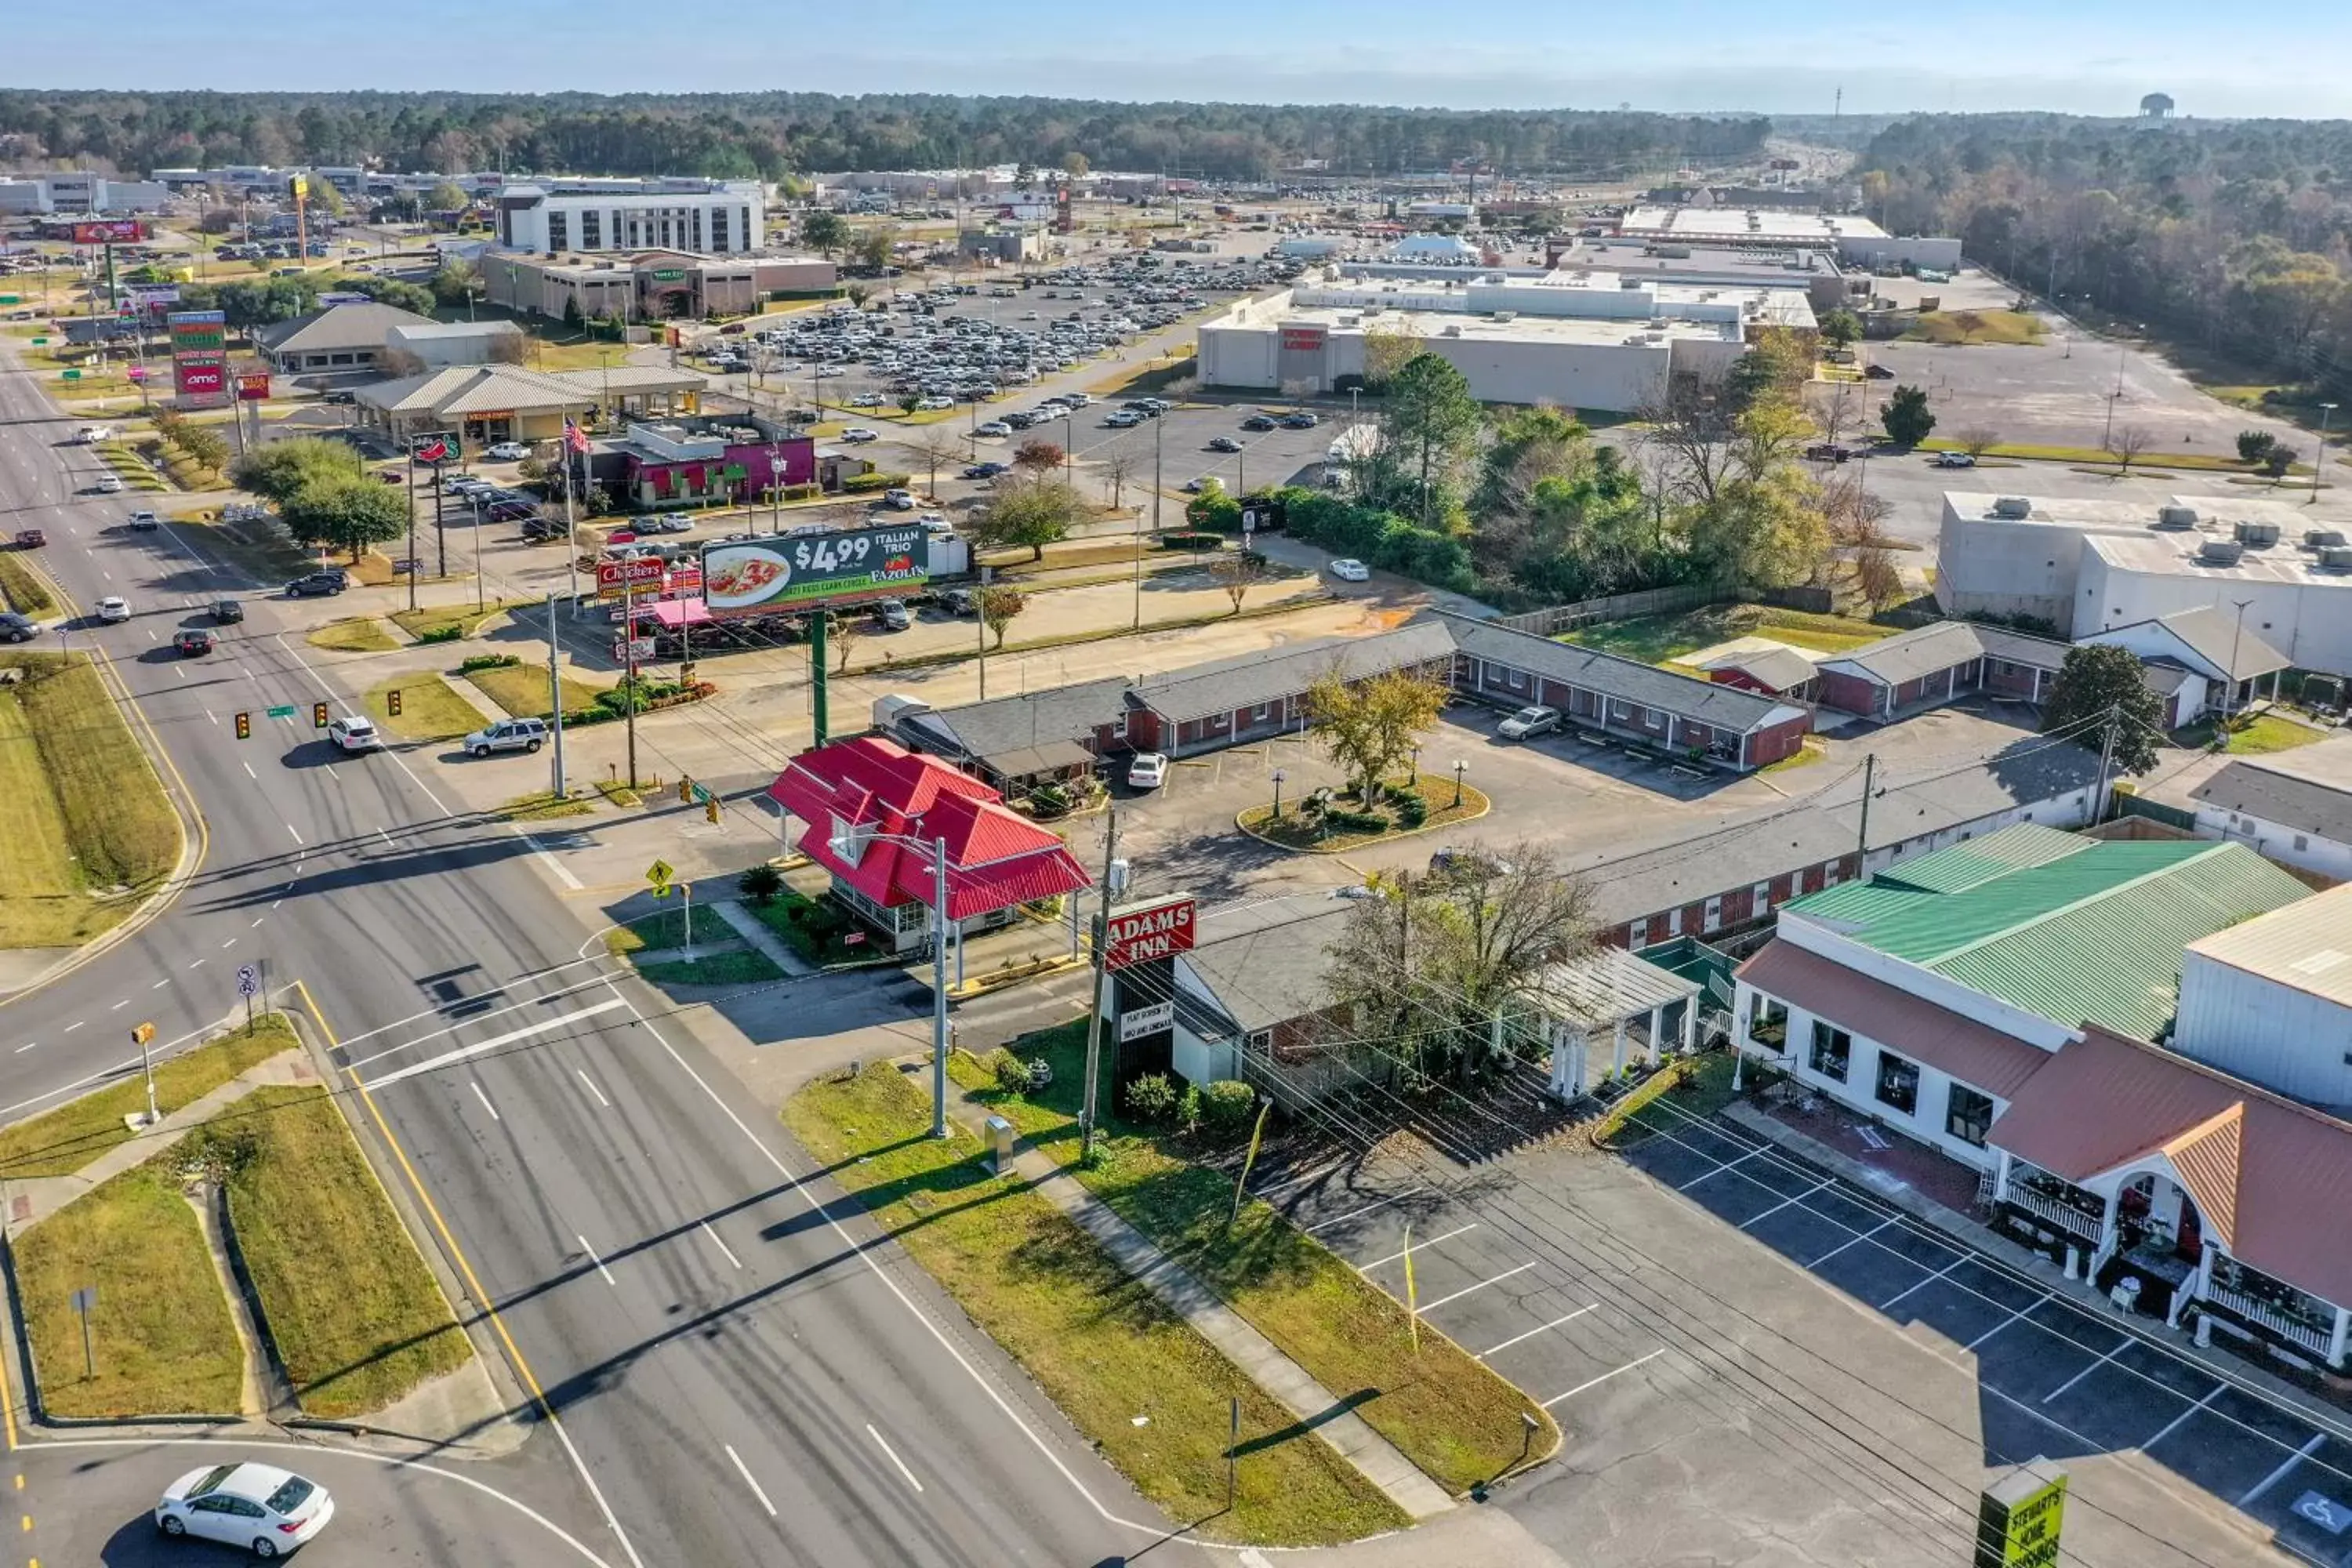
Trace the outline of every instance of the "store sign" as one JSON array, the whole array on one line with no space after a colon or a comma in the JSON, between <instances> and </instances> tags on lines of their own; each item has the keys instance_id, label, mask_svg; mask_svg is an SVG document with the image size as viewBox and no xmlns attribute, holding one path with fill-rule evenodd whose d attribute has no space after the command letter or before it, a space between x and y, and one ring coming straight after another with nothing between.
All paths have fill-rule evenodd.
<instances>
[{"instance_id":1,"label":"store sign","mask_svg":"<svg viewBox=\"0 0 2352 1568\"><path fill-rule=\"evenodd\" d=\"M599 592L618 592L626 587L659 586L667 574L667 564L657 557L642 556L621 560L604 559L597 562L596 570Z\"/></svg>"},{"instance_id":2,"label":"store sign","mask_svg":"<svg viewBox=\"0 0 2352 1568\"><path fill-rule=\"evenodd\" d=\"M1107 922L1104 963L1106 970L1116 971L1192 950L1195 928L1195 900L1186 897L1111 912Z\"/></svg>"},{"instance_id":3,"label":"store sign","mask_svg":"<svg viewBox=\"0 0 2352 1568\"><path fill-rule=\"evenodd\" d=\"M1326 348L1327 330L1320 326L1286 326L1281 328L1280 348L1285 352L1320 353Z\"/></svg>"},{"instance_id":4,"label":"store sign","mask_svg":"<svg viewBox=\"0 0 2352 1568\"><path fill-rule=\"evenodd\" d=\"M226 395L226 374L225 366L217 362L208 363L178 360L174 365L174 390L179 397L193 399L219 399Z\"/></svg>"},{"instance_id":5,"label":"store sign","mask_svg":"<svg viewBox=\"0 0 2352 1568\"><path fill-rule=\"evenodd\" d=\"M487 411L476 413L468 413L464 416L468 423L488 424L494 422L511 422L515 416L513 411Z\"/></svg>"},{"instance_id":6,"label":"store sign","mask_svg":"<svg viewBox=\"0 0 2352 1568\"><path fill-rule=\"evenodd\" d=\"M700 559L709 610L715 616L741 616L806 607L845 599L920 590L928 577L928 546L919 524L887 524L758 544L733 543L707 545Z\"/></svg>"},{"instance_id":7,"label":"store sign","mask_svg":"<svg viewBox=\"0 0 2352 1568\"><path fill-rule=\"evenodd\" d=\"M615 663L624 665L652 660L656 656L655 638L643 637L632 638L614 638L611 656Z\"/></svg>"},{"instance_id":8,"label":"store sign","mask_svg":"<svg viewBox=\"0 0 2352 1568\"><path fill-rule=\"evenodd\" d=\"M687 273L683 268L656 268L650 272L651 280L659 283L678 283L686 280Z\"/></svg>"},{"instance_id":9,"label":"store sign","mask_svg":"<svg viewBox=\"0 0 2352 1568\"><path fill-rule=\"evenodd\" d=\"M236 378L236 395L239 400L257 402L265 400L270 395L271 377L268 372L239 374Z\"/></svg>"},{"instance_id":10,"label":"store sign","mask_svg":"<svg viewBox=\"0 0 2352 1568\"><path fill-rule=\"evenodd\" d=\"M148 236L147 226L141 220L110 220L91 222L79 222L72 225L71 241L77 244L98 245L144 240Z\"/></svg>"},{"instance_id":11,"label":"store sign","mask_svg":"<svg viewBox=\"0 0 2352 1568\"><path fill-rule=\"evenodd\" d=\"M2060 1557L2060 1537L2068 1479L2066 1473L2038 1459L1981 1492L1974 1568L2055 1568Z\"/></svg>"},{"instance_id":12,"label":"store sign","mask_svg":"<svg viewBox=\"0 0 2352 1568\"><path fill-rule=\"evenodd\" d=\"M1171 1001L1150 1005L1121 1014L1118 1018L1118 1040L1124 1045L1144 1037L1172 1028L1174 1016L1173 1002Z\"/></svg>"},{"instance_id":13,"label":"store sign","mask_svg":"<svg viewBox=\"0 0 2352 1568\"><path fill-rule=\"evenodd\" d=\"M189 311L173 311L167 317L167 330L172 352L174 355L226 353L226 314L220 310Z\"/></svg>"}]
</instances>

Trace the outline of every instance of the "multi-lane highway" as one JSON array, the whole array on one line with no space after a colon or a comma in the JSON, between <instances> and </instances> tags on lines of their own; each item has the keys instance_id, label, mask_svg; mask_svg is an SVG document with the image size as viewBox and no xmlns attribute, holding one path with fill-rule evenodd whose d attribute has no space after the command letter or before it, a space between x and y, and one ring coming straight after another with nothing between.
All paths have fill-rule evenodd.
<instances>
[{"instance_id":1,"label":"multi-lane highway","mask_svg":"<svg viewBox=\"0 0 2352 1568\"><path fill-rule=\"evenodd\" d=\"M136 612L128 625L69 630L68 646L99 649L199 821L200 866L167 910L101 957L0 1006L0 1106L26 1107L121 1066L134 1021L176 1041L234 1012L237 964L265 964L274 997L308 1014L341 1050L358 1120L388 1143L464 1293L492 1309L476 1337L513 1366L517 1419L534 1429L520 1456L481 1465L484 1476L509 1472L585 1552L606 1564L1090 1563L1140 1552L1168 1529L907 1264L814 1182L803 1155L654 994L608 972L518 837L453 806L422 756L336 757L310 728L310 704L347 700L304 657L299 630L310 609L235 579L172 531L125 531L123 499L83 495L93 460L59 442L73 427L12 364L0 374L0 520L48 531L42 564L79 605L121 593ZM376 1531L450 1531L473 1542L469 1563L556 1561L539 1525L452 1482L400 1488ZM47 1448L34 1436L21 1452L33 1516L64 1511L107 1541L81 1510L119 1506L110 1494L78 1495L86 1450ZM170 638L210 598L233 590L249 608L209 658L175 658ZM310 1550L328 1564L380 1545L352 1531ZM169 1451L109 1458L150 1467L156 1489L178 1472ZM541 759L506 761L519 794L544 776ZM434 1498L458 1493L459 1520L431 1520ZM234 738L236 712L257 715L253 739ZM296 709L293 722L260 718L274 704ZM482 1541L483 1518L515 1527Z\"/></svg>"}]
</instances>

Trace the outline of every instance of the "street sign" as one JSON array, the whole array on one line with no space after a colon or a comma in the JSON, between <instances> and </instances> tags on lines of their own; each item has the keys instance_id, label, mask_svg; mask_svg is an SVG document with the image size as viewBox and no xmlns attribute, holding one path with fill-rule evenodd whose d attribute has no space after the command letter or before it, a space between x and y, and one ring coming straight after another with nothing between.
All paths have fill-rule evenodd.
<instances>
[{"instance_id":1,"label":"street sign","mask_svg":"<svg viewBox=\"0 0 2352 1568\"><path fill-rule=\"evenodd\" d=\"M667 887L676 876L675 868L664 860L657 859L646 870L646 880L657 889Z\"/></svg>"},{"instance_id":2,"label":"street sign","mask_svg":"<svg viewBox=\"0 0 2352 1568\"><path fill-rule=\"evenodd\" d=\"M1154 1033L1172 1027L1174 1016L1173 1002L1170 1001L1150 1005L1123 1013L1118 1016L1118 1039L1124 1044Z\"/></svg>"},{"instance_id":3,"label":"street sign","mask_svg":"<svg viewBox=\"0 0 2352 1568\"><path fill-rule=\"evenodd\" d=\"M291 720L295 715L296 710L293 705L287 704L270 706L266 710L266 717L278 720Z\"/></svg>"},{"instance_id":4,"label":"street sign","mask_svg":"<svg viewBox=\"0 0 2352 1568\"><path fill-rule=\"evenodd\" d=\"M256 995L259 989L259 980L257 966L251 963L239 965L236 975L237 993L242 996L250 997Z\"/></svg>"},{"instance_id":5,"label":"street sign","mask_svg":"<svg viewBox=\"0 0 2352 1568\"><path fill-rule=\"evenodd\" d=\"M920 525L908 523L845 530L793 540L775 539L764 543L716 543L705 546L701 563L706 607L716 616L772 613L848 598L920 590L928 577L929 547Z\"/></svg>"},{"instance_id":6,"label":"street sign","mask_svg":"<svg viewBox=\"0 0 2352 1568\"><path fill-rule=\"evenodd\" d=\"M1111 972L1190 950L1193 946L1195 900L1189 896L1110 912L1106 923L1104 967Z\"/></svg>"},{"instance_id":7,"label":"street sign","mask_svg":"<svg viewBox=\"0 0 2352 1568\"><path fill-rule=\"evenodd\" d=\"M98 1289L94 1285L78 1289L72 1292L70 1300L73 1310L79 1313L86 1314L94 1310L98 1300Z\"/></svg>"}]
</instances>

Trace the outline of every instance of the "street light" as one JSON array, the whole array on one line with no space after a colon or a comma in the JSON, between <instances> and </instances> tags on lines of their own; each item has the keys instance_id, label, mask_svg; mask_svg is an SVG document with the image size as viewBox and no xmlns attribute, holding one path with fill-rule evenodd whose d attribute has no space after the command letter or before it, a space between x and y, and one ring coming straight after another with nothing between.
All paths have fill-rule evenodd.
<instances>
[{"instance_id":1,"label":"street light","mask_svg":"<svg viewBox=\"0 0 2352 1568\"><path fill-rule=\"evenodd\" d=\"M2307 504L2315 503L2321 485L2320 475L2325 462L2327 434L2331 415L2338 405L2336 402L2326 402L2320 405L2322 418L2315 460L2310 499Z\"/></svg>"},{"instance_id":2,"label":"street light","mask_svg":"<svg viewBox=\"0 0 2352 1568\"><path fill-rule=\"evenodd\" d=\"M1281 815L1281 793L1286 775L1284 770L1277 768L1273 773L1271 777L1274 787L1273 817L1278 821Z\"/></svg>"},{"instance_id":3,"label":"street light","mask_svg":"<svg viewBox=\"0 0 2352 1568\"><path fill-rule=\"evenodd\" d=\"M842 859L855 861L855 851L868 842L892 842L929 856L933 872L933 1087L934 1112L931 1136L943 1139L947 1136L947 1052L949 1037L946 957L948 932L947 882L947 847L944 838L928 841L903 835L874 833L855 836L835 836L828 838L828 847Z\"/></svg>"},{"instance_id":4,"label":"street light","mask_svg":"<svg viewBox=\"0 0 2352 1568\"><path fill-rule=\"evenodd\" d=\"M1464 776L1466 770L1466 761L1456 760L1452 765L1456 783L1456 790L1453 805L1454 808L1459 808L1464 803Z\"/></svg>"}]
</instances>

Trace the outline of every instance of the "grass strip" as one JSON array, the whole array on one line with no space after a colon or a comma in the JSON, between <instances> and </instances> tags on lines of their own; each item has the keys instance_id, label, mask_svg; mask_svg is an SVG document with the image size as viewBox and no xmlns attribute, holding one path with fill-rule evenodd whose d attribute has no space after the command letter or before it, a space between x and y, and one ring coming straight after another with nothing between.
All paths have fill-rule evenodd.
<instances>
[{"instance_id":1,"label":"grass strip","mask_svg":"<svg viewBox=\"0 0 2352 1568\"><path fill-rule=\"evenodd\" d=\"M771 960L756 951L745 950L706 954L692 962L677 961L637 964L638 975L649 982L660 984L739 985L768 983L784 978L784 973ZM732 940L731 931L722 925L720 940Z\"/></svg>"},{"instance_id":2,"label":"grass strip","mask_svg":"<svg viewBox=\"0 0 2352 1568\"><path fill-rule=\"evenodd\" d=\"M1718 1052L1675 1060L1649 1076L1612 1107L1592 1131L1594 1143L1621 1151L1649 1137L1653 1129L1633 1120L1641 1109L1672 1092L1677 1110L1702 1119L1713 1116L1735 1098L1730 1086L1736 1063L1729 1052Z\"/></svg>"},{"instance_id":3,"label":"grass strip","mask_svg":"<svg viewBox=\"0 0 2352 1568\"><path fill-rule=\"evenodd\" d=\"M498 815L510 821L536 821L590 815L593 806L586 800L572 795L558 795L551 792L540 792L515 797L499 808Z\"/></svg>"},{"instance_id":4,"label":"grass strip","mask_svg":"<svg viewBox=\"0 0 2352 1568\"><path fill-rule=\"evenodd\" d=\"M6 608L34 618L45 618L56 613L58 606L43 580L12 551L0 552L0 599L5 599Z\"/></svg>"},{"instance_id":5,"label":"grass strip","mask_svg":"<svg viewBox=\"0 0 2352 1568\"><path fill-rule=\"evenodd\" d=\"M123 1118L146 1109L144 1081L135 1073L37 1117L0 1129L0 1167L11 1180L71 1174L132 1136ZM158 1109L167 1116L259 1063L299 1044L281 1014L265 1014L250 1033L240 1026L203 1045L161 1061L154 1069Z\"/></svg>"},{"instance_id":6,"label":"grass strip","mask_svg":"<svg viewBox=\"0 0 2352 1568\"><path fill-rule=\"evenodd\" d=\"M303 1409L313 1415L348 1418L383 1408L424 1382L465 1363L472 1348L326 1089L291 1086L261 1088L247 1096L223 1129L229 1137L251 1137L251 1154L227 1179L230 1218L270 1336Z\"/></svg>"},{"instance_id":7,"label":"grass strip","mask_svg":"<svg viewBox=\"0 0 2352 1568\"><path fill-rule=\"evenodd\" d=\"M1107 1117L1095 1166L1077 1168L1076 1098L1084 1080L1082 1022L1037 1032L1013 1043L1019 1054L1050 1061L1054 1083L1032 1099L1001 1090L980 1062L961 1053L950 1064L960 1081L1198 1278L1328 1389L1364 1394L1352 1407L1429 1477L1457 1495L1496 1476L1526 1456L1548 1453L1559 1440L1549 1416L1524 1394L1424 1321L1416 1355L1403 1306L1261 1201L1244 1203L1238 1223L1227 1227L1233 1179L1190 1158L1202 1149L1180 1136ZM1521 1416L1539 1423L1531 1440Z\"/></svg>"},{"instance_id":8,"label":"grass strip","mask_svg":"<svg viewBox=\"0 0 2352 1568\"><path fill-rule=\"evenodd\" d=\"M543 666L528 662L519 665L485 668L466 671L462 674L494 702L513 716L544 718L551 716L548 673ZM598 688L566 675L559 678L566 714L595 707Z\"/></svg>"},{"instance_id":9,"label":"grass strip","mask_svg":"<svg viewBox=\"0 0 2352 1568\"><path fill-rule=\"evenodd\" d=\"M236 1413L242 1405L243 1350L196 1214L184 1197L167 1155L107 1181L19 1236L13 1253L44 1411L54 1416L106 1418ZM98 1297L89 1317L90 1355L86 1363L80 1316L70 1306L73 1291L94 1287Z\"/></svg>"},{"instance_id":10,"label":"grass strip","mask_svg":"<svg viewBox=\"0 0 2352 1568\"><path fill-rule=\"evenodd\" d=\"M331 622L307 634L306 640L313 647L333 651L367 652L389 651L403 646L382 627L378 620L372 616L356 616Z\"/></svg>"},{"instance_id":11,"label":"grass strip","mask_svg":"<svg viewBox=\"0 0 2352 1568\"><path fill-rule=\"evenodd\" d=\"M607 952L622 956L643 951L666 951L685 945L685 916L682 907L671 907L614 927L604 934ZM706 913L705 922L718 919ZM732 935L731 928L724 928L724 934Z\"/></svg>"},{"instance_id":12,"label":"grass strip","mask_svg":"<svg viewBox=\"0 0 2352 1568\"><path fill-rule=\"evenodd\" d=\"M532 600L516 598L492 601L486 609L478 610L470 604L423 607L395 612L390 618L415 637L421 638L454 626L466 637L476 637L491 619L519 606L537 603Z\"/></svg>"},{"instance_id":13,"label":"grass strip","mask_svg":"<svg viewBox=\"0 0 2352 1568\"><path fill-rule=\"evenodd\" d=\"M959 1129L944 1142L930 1139L928 1099L888 1063L873 1063L852 1079L821 1079L795 1093L782 1112L794 1135L996 1342L1011 1353L1098 1450L1174 1521L1202 1521L1201 1534L1242 1544L1305 1545L1343 1542L1406 1523L1402 1512L1341 1458L1117 1266L1092 1238L1020 1181L991 1176L981 1164L977 1142ZM1243 1438L1234 1509L1225 1512L1226 1447L1231 1400L1240 1401Z\"/></svg>"},{"instance_id":14,"label":"grass strip","mask_svg":"<svg viewBox=\"0 0 2352 1568\"><path fill-rule=\"evenodd\" d=\"M454 739L483 727L486 721L477 709L457 693L440 675L421 671L389 679L365 693L362 702L378 725L395 736L417 740ZM390 714L389 694L396 689L402 696L402 714L396 718Z\"/></svg>"},{"instance_id":15,"label":"grass strip","mask_svg":"<svg viewBox=\"0 0 2352 1568\"><path fill-rule=\"evenodd\" d=\"M882 962L893 956L869 931L827 899L813 899L786 887L766 904L746 900L742 907L804 960L822 966ZM854 935L865 939L856 943L846 940Z\"/></svg>"},{"instance_id":16,"label":"grass strip","mask_svg":"<svg viewBox=\"0 0 2352 1568\"><path fill-rule=\"evenodd\" d=\"M1559 639L1646 664L1662 664L1716 644L1751 635L1827 651L1843 651L1896 635L1896 628L1843 616L1815 614L1756 605L1726 603L1675 614L1645 616L1581 627L1561 635Z\"/></svg>"}]
</instances>

